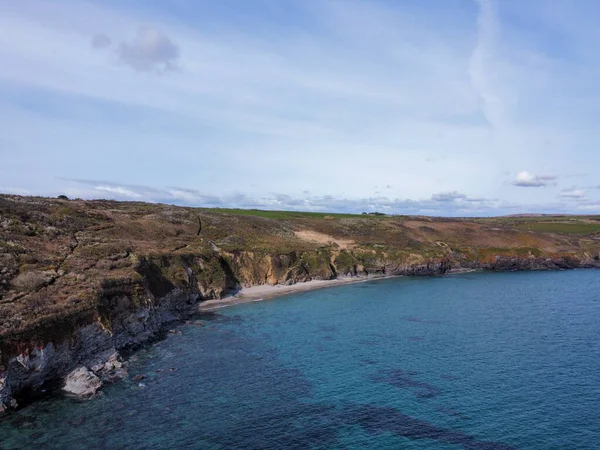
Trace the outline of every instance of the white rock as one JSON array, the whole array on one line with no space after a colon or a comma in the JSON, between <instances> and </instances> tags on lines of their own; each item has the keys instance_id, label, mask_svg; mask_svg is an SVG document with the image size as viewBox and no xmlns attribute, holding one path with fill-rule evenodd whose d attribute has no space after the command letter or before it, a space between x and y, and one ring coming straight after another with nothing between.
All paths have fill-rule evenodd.
<instances>
[{"instance_id":1,"label":"white rock","mask_svg":"<svg viewBox=\"0 0 600 450\"><path fill-rule=\"evenodd\" d=\"M71 372L65 379L65 384L62 389L67 393L81 397L88 397L94 395L102 386L102 381L85 367L79 367Z\"/></svg>"}]
</instances>

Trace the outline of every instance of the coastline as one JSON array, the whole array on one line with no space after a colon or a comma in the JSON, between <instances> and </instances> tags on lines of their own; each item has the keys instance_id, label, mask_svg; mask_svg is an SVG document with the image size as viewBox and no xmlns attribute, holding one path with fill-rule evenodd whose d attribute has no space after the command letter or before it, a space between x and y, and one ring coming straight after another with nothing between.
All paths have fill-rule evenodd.
<instances>
[{"instance_id":1,"label":"coastline","mask_svg":"<svg viewBox=\"0 0 600 450\"><path fill-rule=\"evenodd\" d=\"M160 204L53 199L0 195L0 216L8 218L8 226L0 227L0 238L10 244L0 247L0 259L5 266L0 272L0 411L15 408L17 400L27 400L72 378L89 373L109 381L122 356L163 337L175 325L205 311L215 311L223 307L393 276L418 277L459 276L480 271L503 272L600 268L600 225L585 217L545 216L538 221L529 218L521 222L504 218L466 219L399 216L395 217L330 215L249 210L193 209Z\"/></svg>"},{"instance_id":2,"label":"coastline","mask_svg":"<svg viewBox=\"0 0 600 450\"><path fill-rule=\"evenodd\" d=\"M480 268L475 268L477 269L471 268L454 268L449 270L443 275L454 275L471 273L478 272L483 272L484 270Z\"/></svg>"},{"instance_id":3,"label":"coastline","mask_svg":"<svg viewBox=\"0 0 600 450\"><path fill-rule=\"evenodd\" d=\"M336 278L329 280L314 280L287 285L272 285L264 284L241 288L236 294L219 299L209 300L200 303L198 306L198 312L211 312L226 307L241 304L266 300L292 294L306 292L338 286L359 283L372 280L378 280L401 277L400 275L365 276Z\"/></svg>"},{"instance_id":4,"label":"coastline","mask_svg":"<svg viewBox=\"0 0 600 450\"><path fill-rule=\"evenodd\" d=\"M300 282L289 285L272 285L266 284L244 287L234 294L218 299L206 300L198 304L197 309L199 313L206 312L212 312L222 308L242 304L261 301L289 295L351 284L359 283L374 280L379 280L402 277L406 275L372 275L366 276L343 277L327 280L313 280L305 282ZM471 273L483 272L483 269L461 268L454 268L447 271L444 275L457 275Z\"/></svg>"}]
</instances>

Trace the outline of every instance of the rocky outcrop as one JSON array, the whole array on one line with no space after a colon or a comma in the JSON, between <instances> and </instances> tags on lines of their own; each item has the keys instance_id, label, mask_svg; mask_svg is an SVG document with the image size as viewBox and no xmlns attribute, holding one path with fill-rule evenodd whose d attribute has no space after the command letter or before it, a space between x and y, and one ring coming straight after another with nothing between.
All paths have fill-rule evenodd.
<instances>
[{"instance_id":1,"label":"rocky outcrop","mask_svg":"<svg viewBox=\"0 0 600 450\"><path fill-rule=\"evenodd\" d=\"M74 370L68 374L65 380L65 383L62 389L68 394L82 398L88 398L94 395L102 387L103 383L101 379L97 375L90 371L84 366L82 366Z\"/></svg>"},{"instance_id":2,"label":"rocky outcrop","mask_svg":"<svg viewBox=\"0 0 600 450\"><path fill-rule=\"evenodd\" d=\"M118 353L114 352L105 363L92 367L92 371L101 378L103 382L113 382L125 378L128 372L127 368L127 364L123 361Z\"/></svg>"},{"instance_id":3,"label":"rocky outcrop","mask_svg":"<svg viewBox=\"0 0 600 450\"><path fill-rule=\"evenodd\" d=\"M107 357L116 350L112 344L110 333L97 324L89 324L81 327L61 338L45 342L18 342L12 351L17 355L6 355L6 347L2 356L4 360L3 367L4 369L0 375L5 380L0 390L0 397L5 405L7 401L12 401L14 397L26 399L37 394L49 383L56 380L70 372L75 365L81 362L91 364Z\"/></svg>"},{"instance_id":4,"label":"rocky outcrop","mask_svg":"<svg viewBox=\"0 0 600 450\"><path fill-rule=\"evenodd\" d=\"M464 268L503 272L518 271L547 270L566 270L580 268L600 268L600 261L593 258L585 258L579 259L572 257L557 257L553 258L531 257L526 258L510 256L497 256L493 262L469 261L462 261L460 267Z\"/></svg>"}]
</instances>

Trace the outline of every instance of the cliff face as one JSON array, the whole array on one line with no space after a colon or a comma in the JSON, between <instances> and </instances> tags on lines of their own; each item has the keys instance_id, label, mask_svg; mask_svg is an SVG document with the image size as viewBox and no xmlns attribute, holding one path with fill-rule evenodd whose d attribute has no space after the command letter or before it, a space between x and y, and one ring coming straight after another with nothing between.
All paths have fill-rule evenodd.
<instances>
[{"instance_id":1,"label":"cliff face","mask_svg":"<svg viewBox=\"0 0 600 450\"><path fill-rule=\"evenodd\" d=\"M600 267L600 223L594 218L544 218L539 220L497 219L456 220L424 218L340 216L281 213L283 217L266 217L273 213L204 210L147 204L98 201L91 202L0 196L0 411L60 380L76 369L86 367L80 373L107 382L124 375L118 352L137 347L161 336L173 322L192 315L200 302L234 293L240 288L260 284L292 284L311 280L378 275L441 275L452 269L464 268L503 271ZM563 233L535 230L535 224L564 224ZM571 233L570 225L577 225L580 233Z\"/></svg>"}]
</instances>

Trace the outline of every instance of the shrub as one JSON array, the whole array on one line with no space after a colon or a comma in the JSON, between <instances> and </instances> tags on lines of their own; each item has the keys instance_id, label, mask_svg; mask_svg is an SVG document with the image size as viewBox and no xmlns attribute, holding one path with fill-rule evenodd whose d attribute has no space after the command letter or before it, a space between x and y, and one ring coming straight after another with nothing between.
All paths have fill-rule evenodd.
<instances>
[{"instance_id":1,"label":"shrub","mask_svg":"<svg viewBox=\"0 0 600 450\"><path fill-rule=\"evenodd\" d=\"M48 281L47 277L43 273L32 271L29 271L19 274L14 281L14 285L19 289L25 291L32 291L37 290L47 285Z\"/></svg>"}]
</instances>

